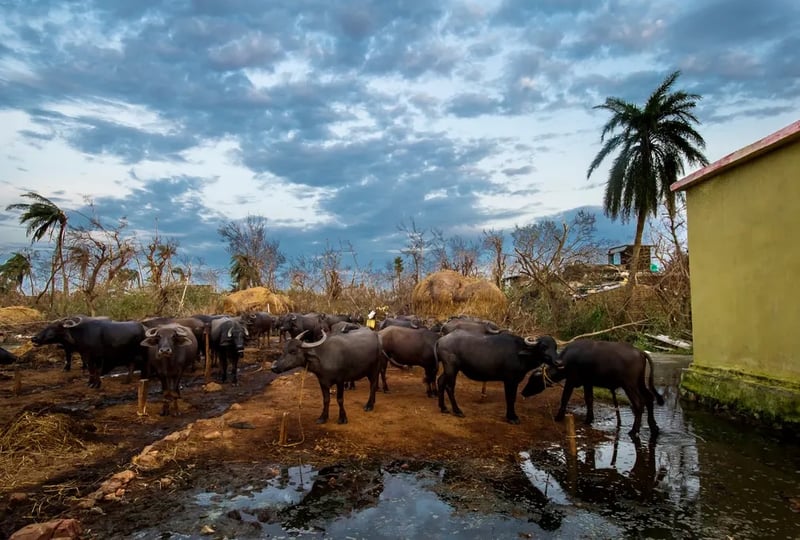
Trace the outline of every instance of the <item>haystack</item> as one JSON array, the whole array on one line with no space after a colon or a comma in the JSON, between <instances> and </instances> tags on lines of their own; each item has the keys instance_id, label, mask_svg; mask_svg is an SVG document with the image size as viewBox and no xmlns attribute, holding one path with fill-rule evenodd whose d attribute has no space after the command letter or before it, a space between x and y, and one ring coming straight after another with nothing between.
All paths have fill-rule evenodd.
<instances>
[{"instance_id":1,"label":"haystack","mask_svg":"<svg viewBox=\"0 0 800 540\"><path fill-rule=\"evenodd\" d=\"M244 290L235 292L223 297L222 300L221 313L236 314L249 311L267 311L271 313L285 313L291 310L291 303L287 295L277 294L264 287L254 287Z\"/></svg>"},{"instance_id":2,"label":"haystack","mask_svg":"<svg viewBox=\"0 0 800 540\"><path fill-rule=\"evenodd\" d=\"M10 306L0 308L0 327L5 327L32 322L43 321L43 316L38 310L23 306Z\"/></svg>"},{"instance_id":3,"label":"haystack","mask_svg":"<svg viewBox=\"0 0 800 540\"><path fill-rule=\"evenodd\" d=\"M505 317L508 303L506 297L500 289L488 281L482 279L465 277L454 271L445 270L431 274L417 284L412 294L413 308L416 314L425 317L432 317L440 320L444 320L453 315L465 314L501 322Z\"/></svg>"}]
</instances>

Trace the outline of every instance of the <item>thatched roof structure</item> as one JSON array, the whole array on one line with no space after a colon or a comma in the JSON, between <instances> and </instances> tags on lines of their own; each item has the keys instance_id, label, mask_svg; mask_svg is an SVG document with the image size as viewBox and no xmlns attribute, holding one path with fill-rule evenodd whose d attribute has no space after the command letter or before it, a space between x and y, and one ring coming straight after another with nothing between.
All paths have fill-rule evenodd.
<instances>
[{"instance_id":1,"label":"thatched roof structure","mask_svg":"<svg viewBox=\"0 0 800 540\"><path fill-rule=\"evenodd\" d=\"M502 321L505 317L508 304L506 296L497 286L486 280L475 278L466 277L454 271L445 270L431 274L417 284L412 293L413 308L416 314L425 317L431 317L442 320L454 315L466 314L495 321Z\"/></svg>"},{"instance_id":2,"label":"thatched roof structure","mask_svg":"<svg viewBox=\"0 0 800 540\"><path fill-rule=\"evenodd\" d=\"M254 311L267 311L271 313L285 313L291 311L291 300L285 295L275 293L264 287L253 287L226 295L222 298L221 313L236 314L243 312Z\"/></svg>"}]
</instances>

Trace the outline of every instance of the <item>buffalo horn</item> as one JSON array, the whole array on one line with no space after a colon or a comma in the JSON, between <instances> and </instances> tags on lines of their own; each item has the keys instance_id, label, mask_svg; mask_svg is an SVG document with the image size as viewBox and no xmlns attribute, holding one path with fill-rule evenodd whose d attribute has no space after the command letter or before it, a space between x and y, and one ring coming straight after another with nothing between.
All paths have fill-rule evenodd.
<instances>
[{"instance_id":1,"label":"buffalo horn","mask_svg":"<svg viewBox=\"0 0 800 540\"><path fill-rule=\"evenodd\" d=\"M231 325L227 333L227 337L229 338L233 336L232 335L233 325Z\"/></svg>"},{"instance_id":2,"label":"buffalo horn","mask_svg":"<svg viewBox=\"0 0 800 540\"><path fill-rule=\"evenodd\" d=\"M176 327L176 335L184 337L188 335L187 330L187 329L180 325Z\"/></svg>"},{"instance_id":3,"label":"buffalo horn","mask_svg":"<svg viewBox=\"0 0 800 540\"><path fill-rule=\"evenodd\" d=\"M487 324L485 325L486 331L487 333L492 334L498 334L500 333L500 329L495 326L496 325L491 324Z\"/></svg>"},{"instance_id":4,"label":"buffalo horn","mask_svg":"<svg viewBox=\"0 0 800 540\"><path fill-rule=\"evenodd\" d=\"M307 343L302 343L301 347L304 348L314 348L319 346L324 343L327 338L327 336L324 331L323 329L322 332L322 338L319 340L315 342Z\"/></svg>"},{"instance_id":5,"label":"buffalo horn","mask_svg":"<svg viewBox=\"0 0 800 540\"><path fill-rule=\"evenodd\" d=\"M537 345L539 341L537 337L533 337L529 336L524 338L524 341L526 345L531 346Z\"/></svg>"},{"instance_id":6,"label":"buffalo horn","mask_svg":"<svg viewBox=\"0 0 800 540\"><path fill-rule=\"evenodd\" d=\"M298 320L297 319L297 315L293 314L289 317L289 320L294 321Z\"/></svg>"},{"instance_id":7,"label":"buffalo horn","mask_svg":"<svg viewBox=\"0 0 800 540\"><path fill-rule=\"evenodd\" d=\"M148 338L156 336L158 332L158 328L157 327L153 327L146 330L145 335Z\"/></svg>"},{"instance_id":8,"label":"buffalo horn","mask_svg":"<svg viewBox=\"0 0 800 540\"><path fill-rule=\"evenodd\" d=\"M302 338L308 331L309 330L304 330L304 331L297 335L294 339L298 340L302 340Z\"/></svg>"},{"instance_id":9,"label":"buffalo horn","mask_svg":"<svg viewBox=\"0 0 800 540\"><path fill-rule=\"evenodd\" d=\"M68 328L74 327L78 325L82 322L83 318L81 317L74 317L66 320L62 325L63 327Z\"/></svg>"}]
</instances>

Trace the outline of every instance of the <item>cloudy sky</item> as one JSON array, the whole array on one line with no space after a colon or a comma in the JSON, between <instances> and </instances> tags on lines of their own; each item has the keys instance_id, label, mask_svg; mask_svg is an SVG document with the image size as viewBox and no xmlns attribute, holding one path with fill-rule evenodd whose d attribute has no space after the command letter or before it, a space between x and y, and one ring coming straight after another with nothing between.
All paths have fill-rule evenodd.
<instances>
[{"instance_id":1,"label":"cloudy sky","mask_svg":"<svg viewBox=\"0 0 800 540\"><path fill-rule=\"evenodd\" d=\"M698 113L711 162L800 118L800 3L794 0L645 1L631 0L455 0L451 1L327 0L127 0L1 0L0 5L0 210L34 189L69 211L85 211L87 197L105 219L128 218L131 229L144 237L156 230L180 240L182 250L221 267L227 260L217 230L221 223L253 214L265 216L287 255L319 252L326 242L352 241L361 260L382 267L404 241L396 226L414 220L419 228L440 228L447 234L473 235L487 228L506 229L576 207L601 204L606 167L585 178L607 113L591 109L610 95L641 102L671 70L683 70L677 86L704 96ZM29 245L14 213L0 211L0 254Z\"/></svg>"}]
</instances>

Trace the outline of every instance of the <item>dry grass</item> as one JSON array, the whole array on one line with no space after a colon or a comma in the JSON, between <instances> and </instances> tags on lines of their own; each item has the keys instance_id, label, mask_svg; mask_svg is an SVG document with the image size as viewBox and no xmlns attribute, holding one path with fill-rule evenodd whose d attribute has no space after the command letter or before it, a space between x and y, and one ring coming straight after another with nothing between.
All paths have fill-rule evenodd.
<instances>
[{"instance_id":1,"label":"dry grass","mask_svg":"<svg viewBox=\"0 0 800 540\"><path fill-rule=\"evenodd\" d=\"M43 316L38 310L23 306L10 306L0 308L0 327L6 327L25 323L41 321L43 320Z\"/></svg>"},{"instance_id":2,"label":"dry grass","mask_svg":"<svg viewBox=\"0 0 800 540\"><path fill-rule=\"evenodd\" d=\"M222 313L236 314L251 311L267 311L271 313L285 313L291 311L291 300L285 295L277 294L264 287L254 287L252 288L232 293L222 298L221 309Z\"/></svg>"},{"instance_id":3,"label":"dry grass","mask_svg":"<svg viewBox=\"0 0 800 540\"><path fill-rule=\"evenodd\" d=\"M508 305L506 297L495 285L485 280L465 277L453 271L441 271L429 275L416 286L412 294L413 307L416 314L423 317L430 317L443 320L454 314L464 314L497 321L505 320Z\"/></svg>"},{"instance_id":4,"label":"dry grass","mask_svg":"<svg viewBox=\"0 0 800 540\"><path fill-rule=\"evenodd\" d=\"M83 439L86 431L79 421L64 413L40 412L25 410L16 415L0 432L0 491L10 490L17 486L21 480L28 482L39 473L46 474L46 470L58 464L61 456L68 452L74 454L90 454L92 449Z\"/></svg>"}]
</instances>

